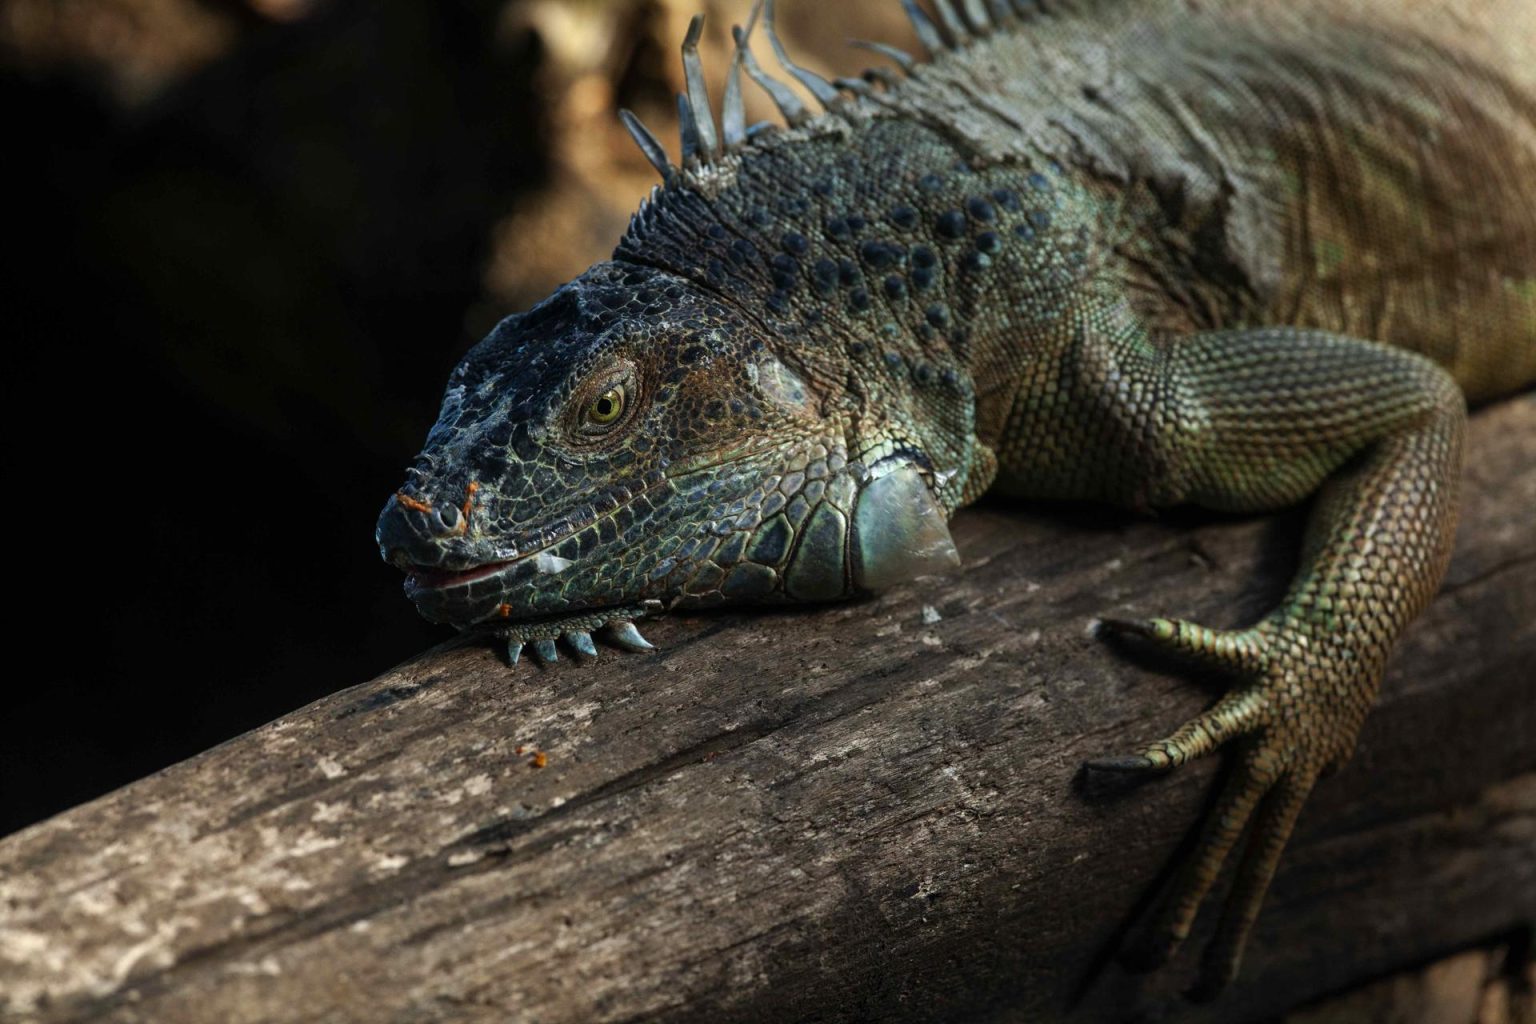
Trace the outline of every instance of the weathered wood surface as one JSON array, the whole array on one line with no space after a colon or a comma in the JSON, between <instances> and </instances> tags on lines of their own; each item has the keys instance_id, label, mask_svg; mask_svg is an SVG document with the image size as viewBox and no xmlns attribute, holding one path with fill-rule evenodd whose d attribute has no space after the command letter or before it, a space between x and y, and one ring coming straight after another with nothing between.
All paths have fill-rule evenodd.
<instances>
[{"instance_id":1,"label":"weathered wood surface","mask_svg":"<svg viewBox=\"0 0 1536 1024\"><path fill-rule=\"evenodd\" d=\"M674 617L650 629L662 653L510 671L485 648L442 649L0 843L0 1019L199 1021L1055 1020L1091 977L1073 1019L1246 1020L1536 922L1536 401L1527 396L1482 413L1473 423L1463 526L1447 586L1398 653L1356 759L1313 796L1254 937L1242 979L1218 1005L1192 1012L1176 1001L1194 957L1151 979L1128 977L1101 956L1167 864L1204 803L1215 761L1127 790L1084 785L1079 762L1166 732L1210 697L1169 670L1128 665L1086 634L1095 614L1184 613L1221 625L1252 617L1281 591L1299 521L1159 524L995 505L963 514L957 532L966 568L862 604L802 612ZM209 665L208 700L218 700L218 665Z\"/></svg>"}]
</instances>

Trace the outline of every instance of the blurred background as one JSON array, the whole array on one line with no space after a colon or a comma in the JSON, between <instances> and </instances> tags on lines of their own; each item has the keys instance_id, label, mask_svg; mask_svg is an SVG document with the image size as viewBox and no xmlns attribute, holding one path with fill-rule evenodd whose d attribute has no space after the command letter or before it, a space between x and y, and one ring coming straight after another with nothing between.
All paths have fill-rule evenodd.
<instances>
[{"instance_id":1,"label":"blurred background","mask_svg":"<svg viewBox=\"0 0 1536 1024\"><path fill-rule=\"evenodd\" d=\"M616 107L634 108L676 151L673 97L682 86L677 48L692 13L707 12L706 65L718 98L730 23L745 21L749 0L461 0L420 5L328 0L7 0L0 8L0 91L9 192L4 363L8 559L6 687L0 709L0 835L175 762L341 687L363 681L450 634L418 619L371 541L374 518L430 426L450 366L504 314L530 305L610 251L655 176L616 121ZM912 44L897 2L828 5L792 0L781 11L781 31L803 62L828 74L855 74L869 58L845 49L848 36Z\"/></svg>"}]
</instances>

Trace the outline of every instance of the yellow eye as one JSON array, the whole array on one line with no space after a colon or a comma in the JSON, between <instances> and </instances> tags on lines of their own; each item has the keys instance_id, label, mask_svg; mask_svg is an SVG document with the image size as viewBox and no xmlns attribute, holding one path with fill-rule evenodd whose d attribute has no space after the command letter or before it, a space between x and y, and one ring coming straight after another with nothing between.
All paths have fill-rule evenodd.
<instances>
[{"instance_id":1,"label":"yellow eye","mask_svg":"<svg viewBox=\"0 0 1536 1024\"><path fill-rule=\"evenodd\" d=\"M614 423L621 415L625 406L625 394L622 386L614 386L603 393L591 402L586 411L586 416L589 423L599 426L604 426Z\"/></svg>"}]
</instances>

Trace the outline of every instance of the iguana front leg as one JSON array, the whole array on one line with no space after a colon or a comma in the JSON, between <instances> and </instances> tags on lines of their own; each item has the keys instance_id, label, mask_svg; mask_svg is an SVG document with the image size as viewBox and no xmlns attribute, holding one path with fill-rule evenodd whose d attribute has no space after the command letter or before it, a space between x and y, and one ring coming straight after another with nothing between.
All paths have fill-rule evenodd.
<instances>
[{"instance_id":1,"label":"iguana front leg","mask_svg":"<svg viewBox=\"0 0 1536 1024\"><path fill-rule=\"evenodd\" d=\"M1099 396L1120 420L1143 425L1154 455L1155 477L1133 483L1159 503L1190 502L1221 510L1257 511L1290 505L1317 491L1299 573L1281 605L1248 629L1218 630L1171 618L1108 625L1229 671L1239 681L1214 707L1134 755L1090 762L1093 768L1135 772L1173 768L1235 740L1238 760L1195 850L1145 927L1139 960L1160 964L1187 938L1199 907L1246 828L1249 835L1214 938L1207 949L1197 996L1213 994L1236 974L1244 944L1299 811L1319 774L1348 760L1397 636L1429 601L1443 574L1452 545L1465 411L1462 396L1449 376L1424 358L1369 342L1291 328L1204 334L1171 342L1165 349L1088 339L1109 349L1079 365L1114 364L1130 373L1132 387L1105 388Z\"/></svg>"}]
</instances>

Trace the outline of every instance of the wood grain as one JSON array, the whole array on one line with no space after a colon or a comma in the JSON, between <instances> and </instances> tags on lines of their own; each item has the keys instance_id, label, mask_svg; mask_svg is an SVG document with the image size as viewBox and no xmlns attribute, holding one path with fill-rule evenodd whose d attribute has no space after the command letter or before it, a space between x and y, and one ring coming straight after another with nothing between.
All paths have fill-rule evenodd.
<instances>
[{"instance_id":1,"label":"wood grain","mask_svg":"<svg viewBox=\"0 0 1536 1024\"><path fill-rule=\"evenodd\" d=\"M1001 1020L1258 1019L1359 981L1536 923L1536 400L1525 396L1475 417L1458 551L1444 590L1401 647L1354 762L1318 788L1280 872L1236 987L1212 1008L1179 1003L1195 957L1149 978L1123 974L1108 954L1175 854L1206 801L1216 760L1129 788L1083 777L1083 758L1126 750L1175 726L1211 698L1212 682L1118 656L1088 634L1094 616L1169 613L1227 626L1255 616L1282 592L1301 519L1139 521L1083 510L993 504L961 514L956 530L965 568L859 604L798 611L671 617L647 630L661 653L510 670L485 647L442 647L185 762L0 842L0 1019L56 1021L264 1021ZM219 665L210 664L206 699L219 699Z\"/></svg>"}]
</instances>

